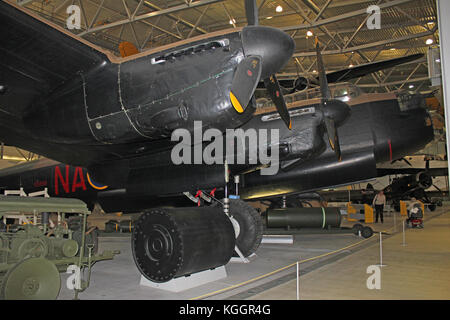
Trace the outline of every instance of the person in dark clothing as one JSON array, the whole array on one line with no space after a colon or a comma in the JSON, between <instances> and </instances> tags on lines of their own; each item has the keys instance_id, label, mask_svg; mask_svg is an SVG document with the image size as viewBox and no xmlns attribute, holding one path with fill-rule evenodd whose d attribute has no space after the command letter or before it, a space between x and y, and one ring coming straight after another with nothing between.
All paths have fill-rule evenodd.
<instances>
[{"instance_id":1,"label":"person in dark clothing","mask_svg":"<svg viewBox=\"0 0 450 320\"><path fill-rule=\"evenodd\" d=\"M382 224L383 222L383 215L384 207L386 203L386 196L385 196L383 191L382 190L378 192L378 193L374 198L372 204L375 208L376 212L376 218L375 223L378 223L379 216Z\"/></svg>"}]
</instances>

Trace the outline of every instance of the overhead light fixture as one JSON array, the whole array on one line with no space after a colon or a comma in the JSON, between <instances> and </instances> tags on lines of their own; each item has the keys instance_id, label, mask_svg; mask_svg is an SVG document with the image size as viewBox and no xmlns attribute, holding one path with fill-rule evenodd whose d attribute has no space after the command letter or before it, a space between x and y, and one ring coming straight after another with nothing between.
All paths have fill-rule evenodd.
<instances>
[{"instance_id":1,"label":"overhead light fixture","mask_svg":"<svg viewBox=\"0 0 450 320\"><path fill-rule=\"evenodd\" d=\"M391 52L392 51L396 50L396 48L390 48Z\"/></svg>"},{"instance_id":2,"label":"overhead light fixture","mask_svg":"<svg viewBox=\"0 0 450 320\"><path fill-rule=\"evenodd\" d=\"M435 60L436 63L440 63L441 61L439 58Z\"/></svg>"},{"instance_id":3,"label":"overhead light fixture","mask_svg":"<svg viewBox=\"0 0 450 320\"><path fill-rule=\"evenodd\" d=\"M229 20L229 24L231 24L231 25L236 23L236 21L234 18Z\"/></svg>"},{"instance_id":4,"label":"overhead light fixture","mask_svg":"<svg viewBox=\"0 0 450 320\"><path fill-rule=\"evenodd\" d=\"M434 42L434 40L430 38L426 40L426 44L429 45L433 44Z\"/></svg>"},{"instance_id":5,"label":"overhead light fixture","mask_svg":"<svg viewBox=\"0 0 450 320\"><path fill-rule=\"evenodd\" d=\"M350 64L349 67L350 68L354 67L354 65L352 64Z\"/></svg>"},{"instance_id":6,"label":"overhead light fixture","mask_svg":"<svg viewBox=\"0 0 450 320\"><path fill-rule=\"evenodd\" d=\"M433 25L435 23L432 21L427 23L429 25Z\"/></svg>"},{"instance_id":7,"label":"overhead light fixture","mask_svg":"<svg viewBox=\"0 0 450 320\"><path fill-rule=\"evenodd\" d=\"M413 89L414 87L414 85L409 85L409 89Z\"/></svg>"},{"instance_id":8,"label":"overhead light fixture","mask_svg":"<svg viewBox=\"0 0 450 320\"><path fill-rule=\"evenodd\" d=\"M279 4L276 8L276 12L277 12L279 13L283 11L283 7L280 5Z\"/></svg>"},{"instance_id":9,"label":"overhead light fixture","mask_svg":"<svg viewBox=\"0 0 450 320\"><path fill-rule=\"evenodd\" d=\"M313 32L309 30L308 30L306 34L309 38L310 37L313 36Z\"/></svg>"},{"instance_id":10,"label":"overhead light fixture","mask_svg":"<svg viewBox=\"0 0 450 320\"><path fill-rule=\"evenodd\" d=\"M315 70L311 71L314 73L317 73L317 71Z\"/></svg>"},{"instance_id":11,"label":"overhead light fixture","mask_svg":"<svg viewBox=\"0 0 450 320\"><path fill-rule=\"evenodd\" d=\"M273 16L270 16L265 18L268 20L269 20L273 18Z\"/></svg>"}]
</instances>

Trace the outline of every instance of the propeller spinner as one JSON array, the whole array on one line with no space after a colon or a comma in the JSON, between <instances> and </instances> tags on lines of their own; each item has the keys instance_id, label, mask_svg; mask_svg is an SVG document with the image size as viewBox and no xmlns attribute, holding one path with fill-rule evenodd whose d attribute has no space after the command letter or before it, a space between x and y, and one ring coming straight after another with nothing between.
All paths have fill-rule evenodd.
<instances>
[{"instance_id":1,"label":"propeller spinner","mask_svg":"<svg viewBox=\"0 0 450 320\"><path fill-rule=\"evenodd\" d=\"M290 130L292 127L291 120L280 85L275 75L289 60L294 52L295 44L292 38L281 30L269 27L262 26L258 26L258 9L255 0L246 0L245 4L248 26L243 29L242 34L243 46L245 57L239 64L236 70L232 84L230 94L230 99L234 108L240 113L244 112L253 95L260 80L264 79L265 86L281 117Z\"/></svg>"}]
</instances>

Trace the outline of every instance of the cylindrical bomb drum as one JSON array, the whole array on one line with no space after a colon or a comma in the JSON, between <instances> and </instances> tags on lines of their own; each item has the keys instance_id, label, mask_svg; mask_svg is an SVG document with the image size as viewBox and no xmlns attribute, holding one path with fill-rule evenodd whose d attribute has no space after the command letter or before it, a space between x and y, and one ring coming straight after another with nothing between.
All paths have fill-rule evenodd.
<instances>
[{"instance_id":1,"label":"cylindrical bomb drum","mask_svg":"<svg viewBox=\"0 0 450 320\"><path fill-rule=\"evenodd\" d=\"M341 222L340 208L328 207L315 207L311 208L296 208L274 209L267 209L267 228L284 228L288 227L297 228L316 228L339 227Z\"/></svg>"},{"instance_id":2,"label":"cylindrical bomb drum","mask_svg":"<svg viewBox=\"0 0 450 320\"><path fill-rule=\"evenodd\" d=\"M152 209L143 213L135 223L132 238L132 247L134 260L141 273L149 280L155 282L166 282L175 278L225 265L232 257L235 246L235 233L231 222L220 208L204 207L202 208L162 208Z\"/></svg>"}]
</instances>

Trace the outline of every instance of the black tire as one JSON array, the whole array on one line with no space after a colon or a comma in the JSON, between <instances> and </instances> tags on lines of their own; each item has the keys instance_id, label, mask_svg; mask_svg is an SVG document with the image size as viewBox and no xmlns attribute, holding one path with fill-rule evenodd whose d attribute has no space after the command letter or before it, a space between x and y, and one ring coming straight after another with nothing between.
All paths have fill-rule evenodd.
<instances>
[{"instance_id":1,"label":"black tire","mask_svg":"<svg viewBox=\"0 0 450 320\"><path fill-rule=\"evenodd\" d=\"M436 209L436 204L433 203L429 205L428 208L431 212L435 211Z\"/></svg>"},{"instance_id":2,"label":"black tire","mask_svg":"<svg viewBox=\"0 0 450 320\"><path fill-rule=\"evenodd\" d=\"M247 257L256 252L261 243L263 234L263 223L261 215L259 214L257 210L242 200L236 199L230 199L230 215L239 223L240 231L238 238L236 240L236 244L244 256ZM239 256L235 251L234 256Z\"/></svg>"},{"instance_id":3,"label":"black tire","mask_svg":"<svg viewBox=\"0 0 450 320\"><path fill-rule=\"evenodd\" d=\"M362 236L367 239L368 238L369 238L373 235L373 231L370 227L366 226L365 228L364 226L361 232Z\"/></svg>"},{"instance_id":4,"label":"black tire","mask_svg":"<svg viewBox=\"0 0 450 320\"><path fill-rule=\"evenodd\" d=\"M356 224L354 224L352 228L352 232L356 235L358 235L360 230L361 232L363 228L363 225L358 223Z\"/></svg>"}]
</instances>

